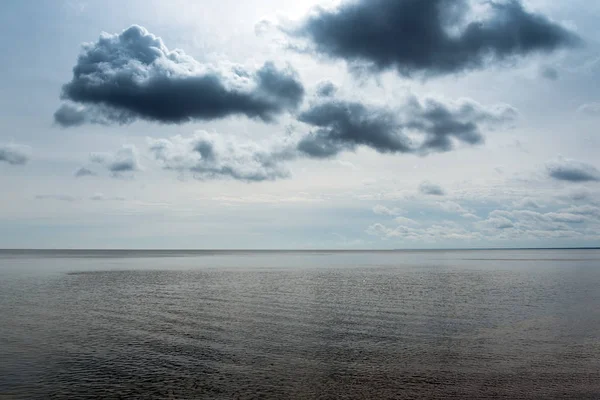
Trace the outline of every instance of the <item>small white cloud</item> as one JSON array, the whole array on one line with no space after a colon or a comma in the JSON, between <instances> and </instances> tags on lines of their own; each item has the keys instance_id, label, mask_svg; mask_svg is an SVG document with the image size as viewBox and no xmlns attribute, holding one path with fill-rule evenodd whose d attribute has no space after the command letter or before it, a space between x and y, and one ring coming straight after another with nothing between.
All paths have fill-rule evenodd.
<instances>
[{"instance_id":1,"label":"small white cloud","mask_svg":"<svg viewBox=\"0 0 600 400\"><path fill-rule=\"evenodd\" d=\"M137 171L143 170L140 164L138 151L134 145L123 145L122 147L113 153L92 153L90 156L90 162L102 165L108 169L114 177L119 177L125 174L131 174ZM79 172L87 168L83 168L78 171Z\"/></svg>"},{"instance_id":2,"label":"small white cloud","mask_svg":"<svg viewBox=\"0 0 600 400\"><path fill-rule=\"evenodd\" d=\"M29 160L30 147L26 146L11 144L6 144L4 145L0 144L0 162L4 162L14 166L19 165L25 165Z\"/></svg>"},{"instance_id":3,"label":"small white cloud","mask_svg":"<svg viewBox=\"0 0 600 400\"><path fill-rule=\"evenodd\" d=\"M398 208L389 208L382 205L375 205L377 206L373 207L373 211L374 213L379 215L396 216L400 215L402 212L402 210Z\"/></svg>"},{"instance_id":4,"label":"small white cloud","mask_svg":"<svg viewBox=\"0 0 600 400\"><path fill-rule=\"evenodd\" d=\"M600 103L588 103L580 106L577 111L582 114L589 116L600 116Z\"/></svg>"},{"instance_id":5,"label":"small white cloud","mask_svg":"<svg viewBox=\"0 0 600 400\"><path fill-rule=\"evenodd\" d=\"M522 199L521 199L514 202L514 208L519 209L539 209L543 207L540 203L533 199L527 197Z\"/></svg>"}]
</instances>

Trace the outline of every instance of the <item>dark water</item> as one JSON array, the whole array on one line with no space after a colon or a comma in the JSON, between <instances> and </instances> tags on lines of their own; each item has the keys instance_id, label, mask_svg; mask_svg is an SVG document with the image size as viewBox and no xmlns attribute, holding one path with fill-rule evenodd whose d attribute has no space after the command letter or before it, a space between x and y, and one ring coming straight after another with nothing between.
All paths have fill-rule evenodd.
<instances>
[{"instance_id":1,"label":"dark water","mask_svg":"<svg viewBox=\"0 0 600 400\"><path fill-rule=\"evenodd\" d=\"M573 251L547 251L397 252L381 253L208 253L0 252L0 399L109 398L245 399L264 398L482 399L487 398L528 399L600 399L600 250Z\"/></svg>"}]
</instances>

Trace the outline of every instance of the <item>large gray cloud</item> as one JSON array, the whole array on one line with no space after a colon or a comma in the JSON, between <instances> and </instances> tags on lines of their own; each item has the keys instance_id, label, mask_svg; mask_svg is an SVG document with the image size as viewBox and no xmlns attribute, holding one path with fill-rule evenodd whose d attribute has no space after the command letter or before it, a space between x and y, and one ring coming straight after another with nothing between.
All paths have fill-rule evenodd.
<instances>
[{"instance_id":1,"label":"large gray cloud","mask_svg":"<svg viewBox=\"0 0 600 400\"><path fill-rule=\"evenodd\" d=\"M268 181L289 177L289 172L281 163L297 157L294 147L283 143L264 147L256 143L245 143L226 136L204 132L199 132L189 137L176 136L168 139L149 139L149 149L153 156L165 169L181 172L190 172L196 179L203 180L230 178L241 181L252 182Z\"/></svg>"},{"instance_id":2,"label":"large gray cloud","mask_svg":"<svg viewBox=\"0 0 600 400\"><path fill-rule=\"evenodd\" d=\"M479 126L502 123L513 120L517 114L515 109L506 105L486 107L466 98L458 102L445 103L439 100L429 98L422 101L411 96L403 107L395 109L339 99L328 96L321 96L297 117L299 121L314 127L313 131L298 143L299 151L312 158L326 158L334 156L343 151L353 151L358 146L367 146L381 153L411 153L426 154L434 152L446 152L452 150L457 142L465 143L471 145L482 143L484 139Z\"/></svg>"},{"instance_id":3,"label":"large gray cloud","mask_svg":"<svg viewBox=\"0 0 600 400\"><path fill-rule=\"evenodd\" d=\"M334 156L343 151L353 150L359 145L369 146L383 153L388 152L410 152L412 144L409 139L399 131L399 124L394 113L386 108L371 107L357 102L349 102L333 99L329 99L314 105L299 115L298 120L316 128L311 134L302 139L298 145L298 149L306 155L317 158L325 158Z\"/></svg>"},{"instance_id":4,"label":"large gray cloud","mask_svg":"<svg viewBox=\"0 0 600 400\"><path fill-rule=\"evenodd\" d=\"M73 72L73 79L63 86L61 98L69 102L62 105L55 114L55 121L62 126L76 126L85 123L129 123L139 118L166 123L180 123L192 120L208 120L238 115L269 121L285 111L296 109L303 99L304 89L295 71L289 67L280 70L270 61L256 71L249 71L238 65L226 70L203 64L178 49L169 50L160 39L142 27L134 25L119 34L102 34L97 42L85 44Z\"/></svg>"},{"instance_id":5,"label":"large gray cloud","mask_svg":"<svg viewBox=\"0 0 600 400\"><path fill-rule=\"evenodd\" d=\"M549 162L546 166L548 173L553 179L570 182L583 182L600 181L600 171L595 167L591 165L573 160L561 158L555 161Z\"/></svg>"},{"instance_id":6,"label":"large gray cloud","mask_svg":"<svg viewBox=\"0 0 600 400\"><path fill-rule=\"evenodd\" d=\"M484 16L473 8L469 0L356 0L343 2L337 9L330 10L319 8L305 19L299 28L292 29L282 28L289 35L308 39L316 53L329 57L343 59L352 64L366 65L376 70L394 69L404 76L420 75L426 76L447 74L482 68L491 63L499 63L538 52L550 52L559 48L574 46L581 42L576 35L542 15L527 11L518 0L494 1L478 1L487 8Z\"/></svg>"},{"instance_id":7,"label":"large gray cloud","mask_svg":"<svg viewBox=\"0 0 600 400\"><path fill-rule=\"evenodd\" d=\"M9 144L4 145L0 145L0 162L4 162L13 165L22 165L26 164L29 160L29 152L27 147L19 145Z\"/></svg>"}]
</instances>

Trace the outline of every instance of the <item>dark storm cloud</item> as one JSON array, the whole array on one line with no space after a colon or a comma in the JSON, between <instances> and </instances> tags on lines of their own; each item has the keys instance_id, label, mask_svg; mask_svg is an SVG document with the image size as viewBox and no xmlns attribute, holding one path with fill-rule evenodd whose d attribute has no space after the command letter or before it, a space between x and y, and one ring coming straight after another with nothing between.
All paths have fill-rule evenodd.
<instances>
[{"instance_id":1,"label":"dark storm cloud","mask_svg":"<svg viewBox=\"0 0 600 400\"><path fill-rule=\"evenodd\" d=\"M298 120L316 128L313 132L300 141L297 148L303 153L314 158L325 158L333 156L343 151L353 150L359 145L363 145L373 148L381 153L400 152L411 152L411 141L399 130L399 124L394 113L390 110L383 108L370 107L360 103L340 101L332 99L313 105L307 110L300 114Z\"/></svg>"},{"instance_id":2,"label":"dark storm cloud","mask_svg":"<svg viewBox=\"0 0 600 400\"><path fill-rule=\"evenodd\" d=\"M298 120L315 128L312 132L299 141L298 150L309 157L320 158L332 157L343 151L354 151L357 146L367 146L381 153L411 153L426 154L436 152L446 152L453 149L457 141L472 145L482 143L484 139L480 131L480 125L501 123L514 119L518 113L511 106L499 106L495 108L486 108L470 100L446 104L436 99L426 99L421 101L414 97L409 98L405 105L397 110L327 97L321 97L306 110L299 115Z\"/></svg>"},{"instance_id":3,"label":"dark storm cloud","mask_svg":"<svg viewBox=\"0 0 600 400\"><path fill-rule=\"evenodd\" d=\"M22 165L26 164L29 160L28 148L24 146L10 144L6 145L0 145L0 162L4 162L13 165Z\"/></svg>"},{"instance_id":4,"label":"dark storm cloud","mask_svg":"<svg viewBox=\"0 0 600 400\"><path fill-rule=\"evenodd\" d=\"M494 1L479 1L486 9L485 15L472 17L476 12L468 0L356 0L343 2L338 8L331 10L319 8L305 19L299 28L293 29L282 28L289 36L309 39L316 53L332 58L344 59L353 65L366 65L376 70L395 69L400 75L409 76L417 74L427 76L448 74L483 68L492 63L499 63L534 53L549 52L564 47L572 47L580 44L580 39L574 34L542 15L528 12L518 0Z\"/></svg>"},{"instance_id":5,"label":"dark storm cloud","mask_svg":"<svg viewBox=\"0 0 600 400\"><path fill-rule=\"evenodd\" d=\"M177 136L167 139L149 139L149 150L164 169L190 173L198 180L211 180L228 178L248 182L270 181L289 177L289 172L281 163L295 159L297 155L294 147L284 143L274 143L267 147L263 147L255 143L243 143L234 138L205 132L200 132L190 137Z\"/></svg>"},{"instance_id":6,"label":"dark storm cloud","mask_svg":"<svg viewBox=\"0 0 600 400\"><path fill-rule=\"evenodd\" d=\"M557 180L577 183L582 182L600 181L600 171L595 167L589 164L584 163L568 159L561 159L548 163L546 167L549 176Z\"/></svg>"},{"instance_id":7,"label":"dark storm cloud","mask_svg":"<svg viewBox=\"0 0 600 400\"><path fill-rule=\"evenodd\" d=\"M73 79L63 86L61 98L78 106L64 104L55 114L55 121L62 126L76 126L85 123L129 123L139 118L164 123L181 123L193 120L209 120L239 115L270 121L280 114L298 107L304 97L304 89L295 71L289 67L279 70L273 63L267 62L258 71L248 71L239 66L226 70L202 64L180 50L169 50L160 39L142 27L134 25L121 33L113 35L104 33L97 42L85 45L76 65L73 69Z\"/></svg>"},{"instance_id":8,"label":"dark storm cloud","mask_svg":"<svg viewBox=\"0 0 600 400\"><path fill-rule=\"evenodd\" d=\"M440 186L436 184L426 181L419 186L419 190L422 194L436 196L443 196L446 194L445 193L444 189Z\"/></svg>"}]
</instances>

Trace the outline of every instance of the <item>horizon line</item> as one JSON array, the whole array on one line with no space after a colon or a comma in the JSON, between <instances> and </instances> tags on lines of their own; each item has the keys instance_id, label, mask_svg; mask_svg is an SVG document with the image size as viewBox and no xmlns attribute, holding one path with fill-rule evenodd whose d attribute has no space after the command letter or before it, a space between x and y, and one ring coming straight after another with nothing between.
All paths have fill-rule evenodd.
<instances>
[{"instance_id":1,"label":"horizon line","mask_svg":"<svg viewBox=\"0 0 600 400\"><path fill-rule=\"evenodd\" d=\"M303 248L295 249L249 249L239 248L235 249L221 248L206 249L164 248L154 248L150 249L142 248L0 248L0 252L21 251L28 251L32 252L39 251L69 252L102 251L124 252L128 251L133 252L380 252L425 251L474 251L515 250L600 250L600 246L596 247L585 246L587 247L492 247L470 248L408 248L404 249L400 248L392 249L334 249Z\"/></svg>"}]
</instances>

